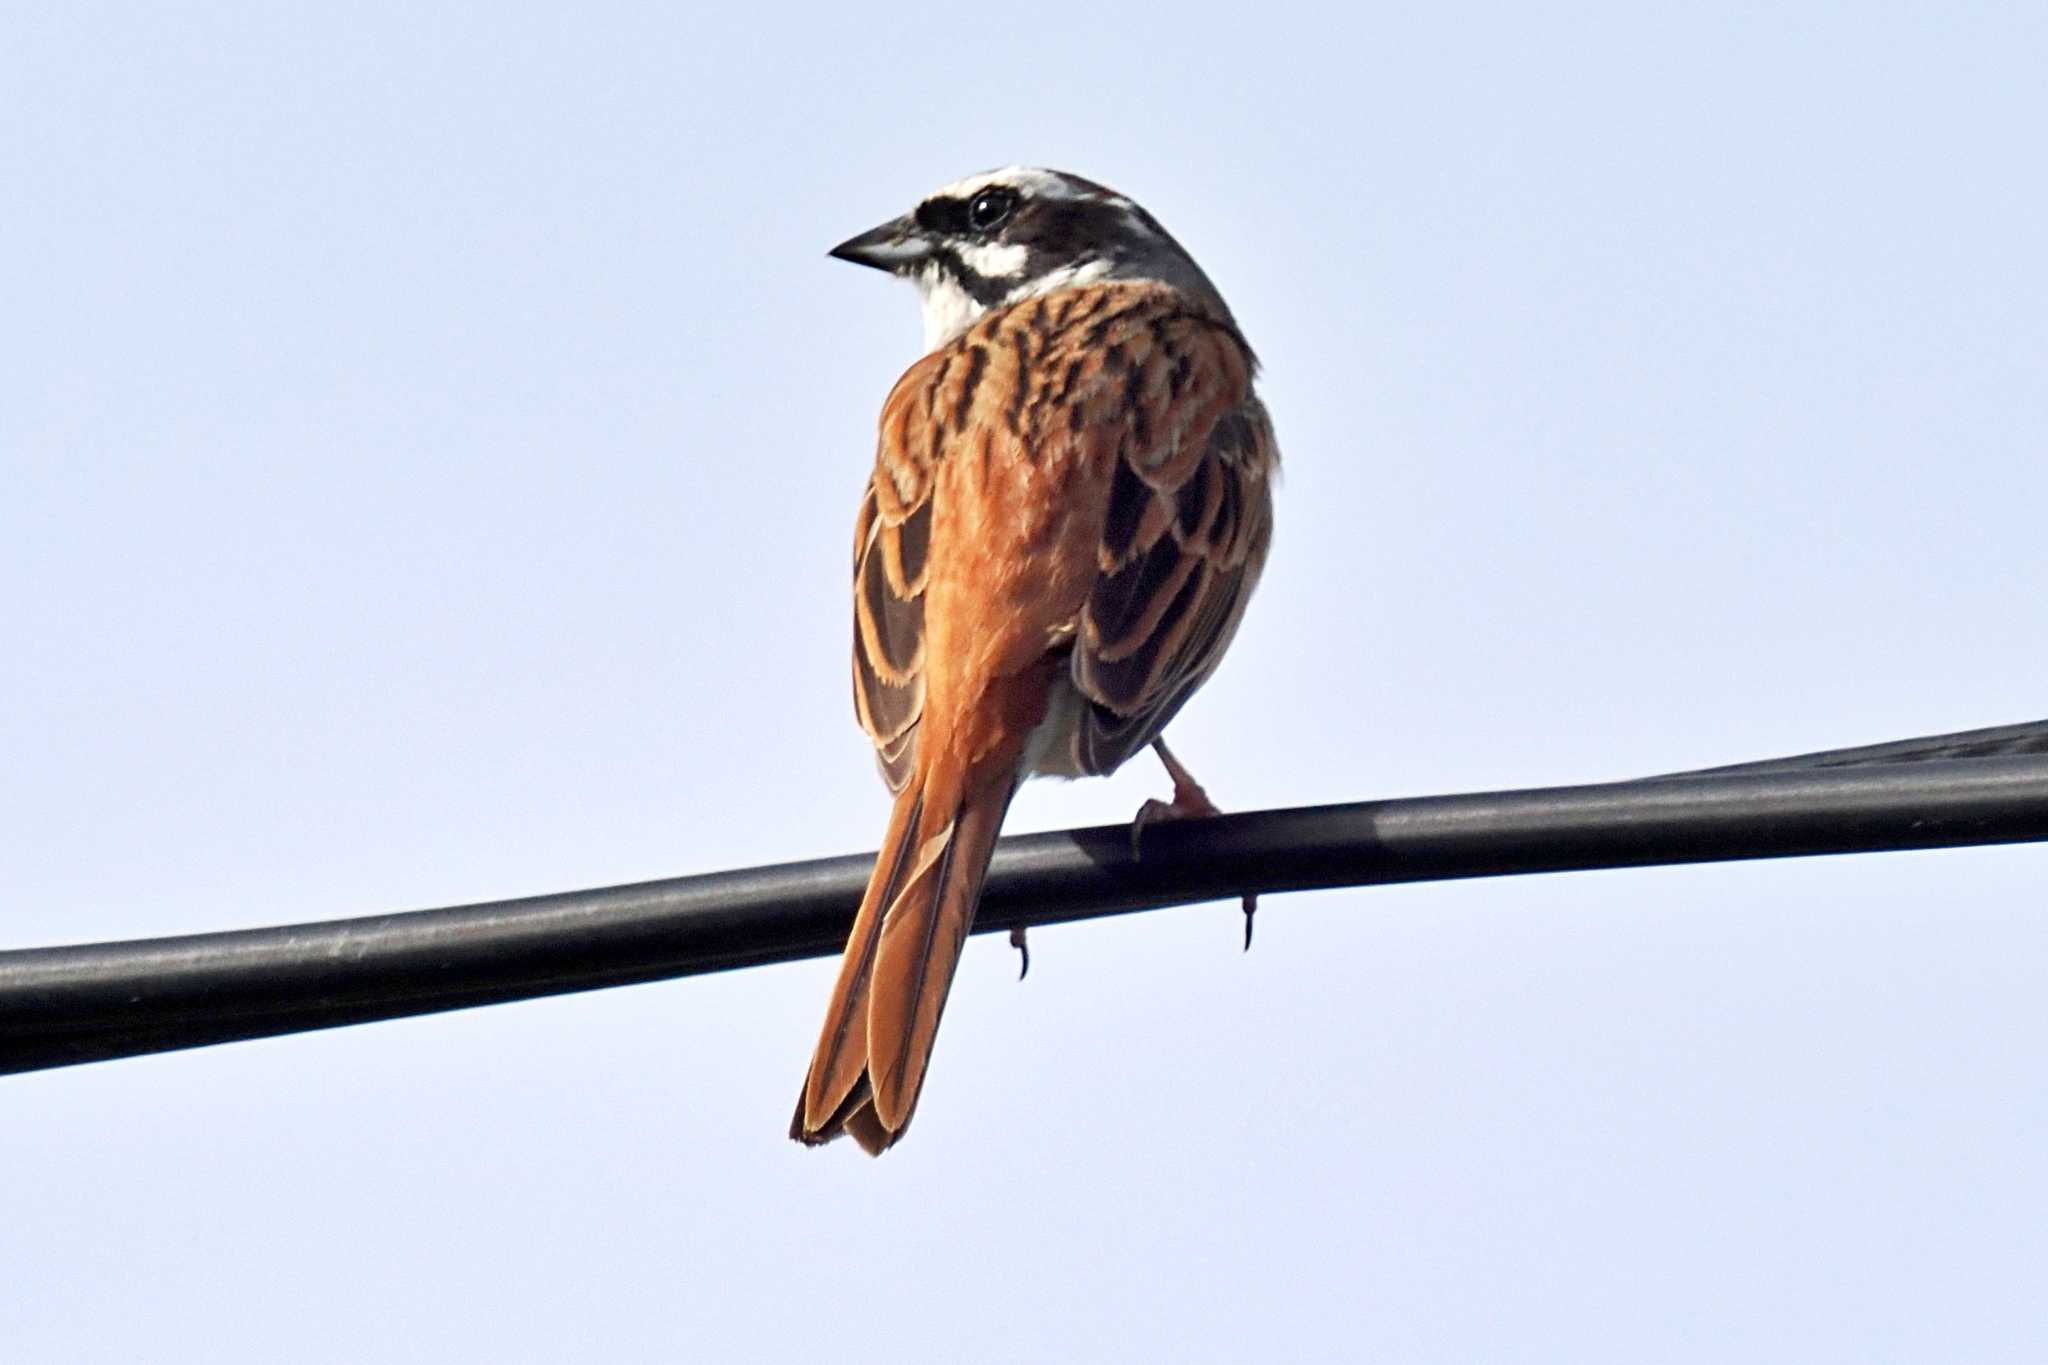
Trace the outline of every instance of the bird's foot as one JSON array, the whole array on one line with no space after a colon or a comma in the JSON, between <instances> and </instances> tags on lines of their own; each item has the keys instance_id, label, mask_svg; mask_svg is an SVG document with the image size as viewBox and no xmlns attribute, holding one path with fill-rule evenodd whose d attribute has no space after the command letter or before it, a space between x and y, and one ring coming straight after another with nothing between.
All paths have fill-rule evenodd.
<instances>
[{"instance_id":1,"label":"bird's foot","mask_svg":"<svg viewBox=\"0 0 2048 1365\"><path fill-rule=\"evenodd\" d=\"M1153 745L1174 784L1172 801L1149 799L1143 803L1134 817L1131 830L1133 860L1142 859L1142 835L1148 826L1157 822L1218 816L1224 813L1209 797L1203 787L1174 755L1161 739L1156 739ZM1245 919L1244 948L1247 952L1251 945L1257 901L1256 893L1247 892L1241 897ZM1013 942L1022 943L1013 935Z\"/></svg>"}]
</instances>

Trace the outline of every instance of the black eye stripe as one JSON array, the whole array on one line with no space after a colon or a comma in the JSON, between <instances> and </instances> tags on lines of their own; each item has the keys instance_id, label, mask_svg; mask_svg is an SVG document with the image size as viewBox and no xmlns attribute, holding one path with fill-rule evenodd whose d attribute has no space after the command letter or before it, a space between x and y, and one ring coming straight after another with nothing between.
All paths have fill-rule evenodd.
<instances>
[{"instance_id":1,"label":"black eye stripe","mask_svg":"<svg viewBox=\"0 0 2048 1365\"><path fill-rule=\"evenodd\" d=\"M956 197L929 199L920 204L913 215L918 226L929 232L951 235L963 234L968 231L968 206L965 200Z\"/></svg>"}]
</instances>

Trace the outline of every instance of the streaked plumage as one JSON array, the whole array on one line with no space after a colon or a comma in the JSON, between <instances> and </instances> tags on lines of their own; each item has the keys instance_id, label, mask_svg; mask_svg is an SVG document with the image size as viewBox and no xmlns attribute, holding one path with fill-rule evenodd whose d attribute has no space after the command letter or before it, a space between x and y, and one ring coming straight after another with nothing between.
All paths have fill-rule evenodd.
<instances>
[{"instance_id":1,"label":"streaked plumage","mask_svg":"<svg viewBox=\"0 0 2048 1365\"><path fill-rule=\"evenodd\" d=\"M877 462L856 520L854 702L897 803L850 940L791 1134L818 1143L847 1131L876 1153L900 1138L914 1111L941 1012L1007 804L1025 776L1106 774L1154 740L1221 658L1256 582L1270 539L1269 479L1278 458L1266 413L1251 389L1255 360L1213 286L1148 213L1098 185L1058 173L1014 168L962 182L834 253L915 279L925 295L929 352L898 381L882 410Z\"/></svg>"}]
</instances>

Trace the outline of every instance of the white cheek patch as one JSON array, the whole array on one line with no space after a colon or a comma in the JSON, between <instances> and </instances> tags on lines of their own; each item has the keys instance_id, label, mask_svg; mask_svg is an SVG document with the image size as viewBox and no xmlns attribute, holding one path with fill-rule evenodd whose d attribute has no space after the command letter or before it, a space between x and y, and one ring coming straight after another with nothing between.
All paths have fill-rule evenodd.
<instances>
[{"instance_id":1,"label":"white cheek patch","mask_svg":"<svg viewBox=\"0 0 2048 1365\"><path fill-rule=\"evenodd\" d=\"M1021 244L1004 244L990 242L956 248L956 253L967 268L975 274L987 279L1007 279L1021 274L1028 260L1029 250Z\"/></svg>"},{"instance_id":2,"label":"white cheek patch","mask_svg":"<svg viewBox=\"0 0 2048 1365\"><path fill-rule=\"evenodd\" d=\"M961 286L934 263L925 267L916 278L922 297L922 314L927 352L937 349L967 330L986 311Z\"/></svg>"}]
</instances>

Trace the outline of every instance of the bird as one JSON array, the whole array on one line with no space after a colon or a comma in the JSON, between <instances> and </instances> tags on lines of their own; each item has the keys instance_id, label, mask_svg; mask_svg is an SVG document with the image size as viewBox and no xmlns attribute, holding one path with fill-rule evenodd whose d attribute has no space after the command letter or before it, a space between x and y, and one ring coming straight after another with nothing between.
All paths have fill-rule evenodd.
<instances>
[{"instance_id":1,"label":"bird","mask_svg":"<svg viewBox=\"0 0 2048 1365\"><path fill-rule=\"evenodd\" d=\"M1268 412L1253 388L1258 362L1219 291L1157 219L1129 197L1072 173L1016 165L962 179L925 196L913 210L839 244L828 255L911 281L920 292L925 352L894 385L881 410L876 460L857 513L853 570L853 703L895 803L847 944L791 1127L792 1138L814 1146L847 1134L876 1156L903 1137L919 1101L932 1047L1003 818L1026 777L1107 775L1147 746L1157 750L1175 787L1171 802L1146 801L1133 825L1218 811L1163 740L1163 730L1218 666L1268 557L1278 453Z\"/></svg>"}]
</instances>

